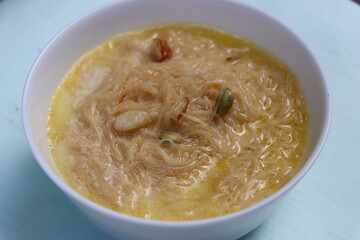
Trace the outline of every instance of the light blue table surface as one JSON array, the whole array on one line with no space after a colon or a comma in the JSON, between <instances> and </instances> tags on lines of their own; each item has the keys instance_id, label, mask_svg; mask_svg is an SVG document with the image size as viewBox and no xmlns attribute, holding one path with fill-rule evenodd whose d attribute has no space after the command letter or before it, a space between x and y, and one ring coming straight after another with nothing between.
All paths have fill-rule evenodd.
<instances>
[{"instance_id":1,"label":"light blue table surface","mask_svg":"<svg viewBox=\"0 0 360 240\"><path fill-rule=\"evenodd\" d=\"M242 239L246 240L313 239L336 240L360 240L360 58L360 7L354 3L347 0L306 0L298 1L276 0L248 0L249 3L271 14L284 22L296 32L308 45L319 61L332 90L333 108L332 126L327 142L317 162L305 177L288 196L271 218L254 231ZM60 191L48 178L36 163L25 138L21 120L21 100L23 88L27 74L33 62L43 47L59 30L76 17L108 1L104 0L0 0L0 240L20 240L66 239L109 240L113 239L93 225Z\"/></svg>"}]
</instances>

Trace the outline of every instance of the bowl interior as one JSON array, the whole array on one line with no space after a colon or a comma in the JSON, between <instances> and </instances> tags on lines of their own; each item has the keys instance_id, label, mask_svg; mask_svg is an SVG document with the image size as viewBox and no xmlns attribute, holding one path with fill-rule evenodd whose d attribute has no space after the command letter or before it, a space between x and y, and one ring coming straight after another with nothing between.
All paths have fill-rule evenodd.
<instances>
[{"instance_id":1,"label":"bowl interior","mask_svg":"<svg viewBox=\"0 0 360 240\"><path fill-rule=\"evenodd\" d=\"M61 185L61 178L57 174L50 154L46 132L46 124L49 105L53 95L59 83L73 63L86 52L115 34L159 23L174 22L189 22L210 25L234 32L256 43L276 56L288 65L298 77L309 107L310 124L309 139L304 158L304 164L297 176L299 180L315 160L325 140L326 133L329 126L330 112L330 104L329 91L320 69L312 55L299 38L277 21L265 14L247 5L228 1L185 0L181 1L154 0L150 1L133 0L114 2L81 17L63 29L44 49L38 58L29 74L24 92L23 103L23 120L27 136L32 149L39 163L45 171L63 190L68 188L65 184Z\"/></svg>"}]
</instances>

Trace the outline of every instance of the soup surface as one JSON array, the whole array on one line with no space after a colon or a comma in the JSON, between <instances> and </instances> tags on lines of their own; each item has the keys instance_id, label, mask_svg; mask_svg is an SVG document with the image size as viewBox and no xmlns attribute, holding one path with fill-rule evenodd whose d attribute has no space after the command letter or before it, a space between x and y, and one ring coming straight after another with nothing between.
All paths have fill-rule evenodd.
<instances>
[{"instance_id":1,"label":"soup surface","mask_svg":"<svg viewBox=\"0 0 360 240\"><path fill-rule=\"evenodd\" d=\"M125 214L150 219L178 221L209 218L234 212L254 204L272 194L284 185L296 172L301 160L306 141L308 124L307 110L303 95L297 84L295 75L285 65L269 54L248 41L221 30L203 26L182 24L173 24L152 27L115 36L89 52L76 62L62 81L55 94L49 111L48 132L52 154L60 174L73 189L94 202Z\"/></svg>"}]
</instances>

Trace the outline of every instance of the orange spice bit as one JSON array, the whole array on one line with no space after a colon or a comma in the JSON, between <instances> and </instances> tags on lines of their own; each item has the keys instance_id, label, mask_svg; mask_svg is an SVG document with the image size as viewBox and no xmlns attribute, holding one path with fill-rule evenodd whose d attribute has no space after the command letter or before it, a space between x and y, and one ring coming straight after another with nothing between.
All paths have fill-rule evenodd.
<instances>
[{"instance_id":1,"label":"orange spice bit","mask_svg":"<svg viewBox=\"0 0 360 240\"><path fill-rule=\"evenodd\" d=\"M127 94L124 95L120 98L119 103L123 102L127 97Z\"/></svg>"},{"instance_id":2,"label":"orange spice bit","mask_svg":"<svg viewBox=\"0 0 360 240\"><path fill-rule=\"evenodd\" d=\"M185 96L185 101L186 101L185 105L182 111L182 113L186 113L189 103L189 99L186 97ZM177 119L178 122L182 117L183 116L180 112L180 114L178 114Z\"/></svg>"},{"instance_id":3,"label":"orange spice bit","mask_svg":"<svg viewBox=\"0 0 360 240\"><path fill-rule=\"evenodd\" d=\"M235 55L228 57L224 60L230 62L240 59L239 58L241 57L238 55Z\"/></svg>"}]
</instances>

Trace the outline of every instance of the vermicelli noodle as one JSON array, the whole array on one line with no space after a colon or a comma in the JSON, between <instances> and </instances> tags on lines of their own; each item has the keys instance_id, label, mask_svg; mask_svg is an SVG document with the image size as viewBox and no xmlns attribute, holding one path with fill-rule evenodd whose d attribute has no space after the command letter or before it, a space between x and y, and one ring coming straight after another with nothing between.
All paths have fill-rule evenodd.
<instances>
[{"instance_id":1,"label":"vermicelli noodle","mask_svg":"<svg viewBox=\"0 0 360 240\"><path fill-rule=\"evenodd\" d=\"M55 95L49 112L48 133L53 156L60 174L73 189L93 201L119 212L143 218L163 220L192 220L219 216L245 208L271 195L285 184L296 172L305 147L308 123L306 104L294 74L277 59L249 42L224 31L197 25L173 24L157 26L116 36L87 53L75 64L62 81ZM228 111L221 115L216 113L216 104L219 94L228 88L234 101Z\"/></svg>"}]
</instances>

